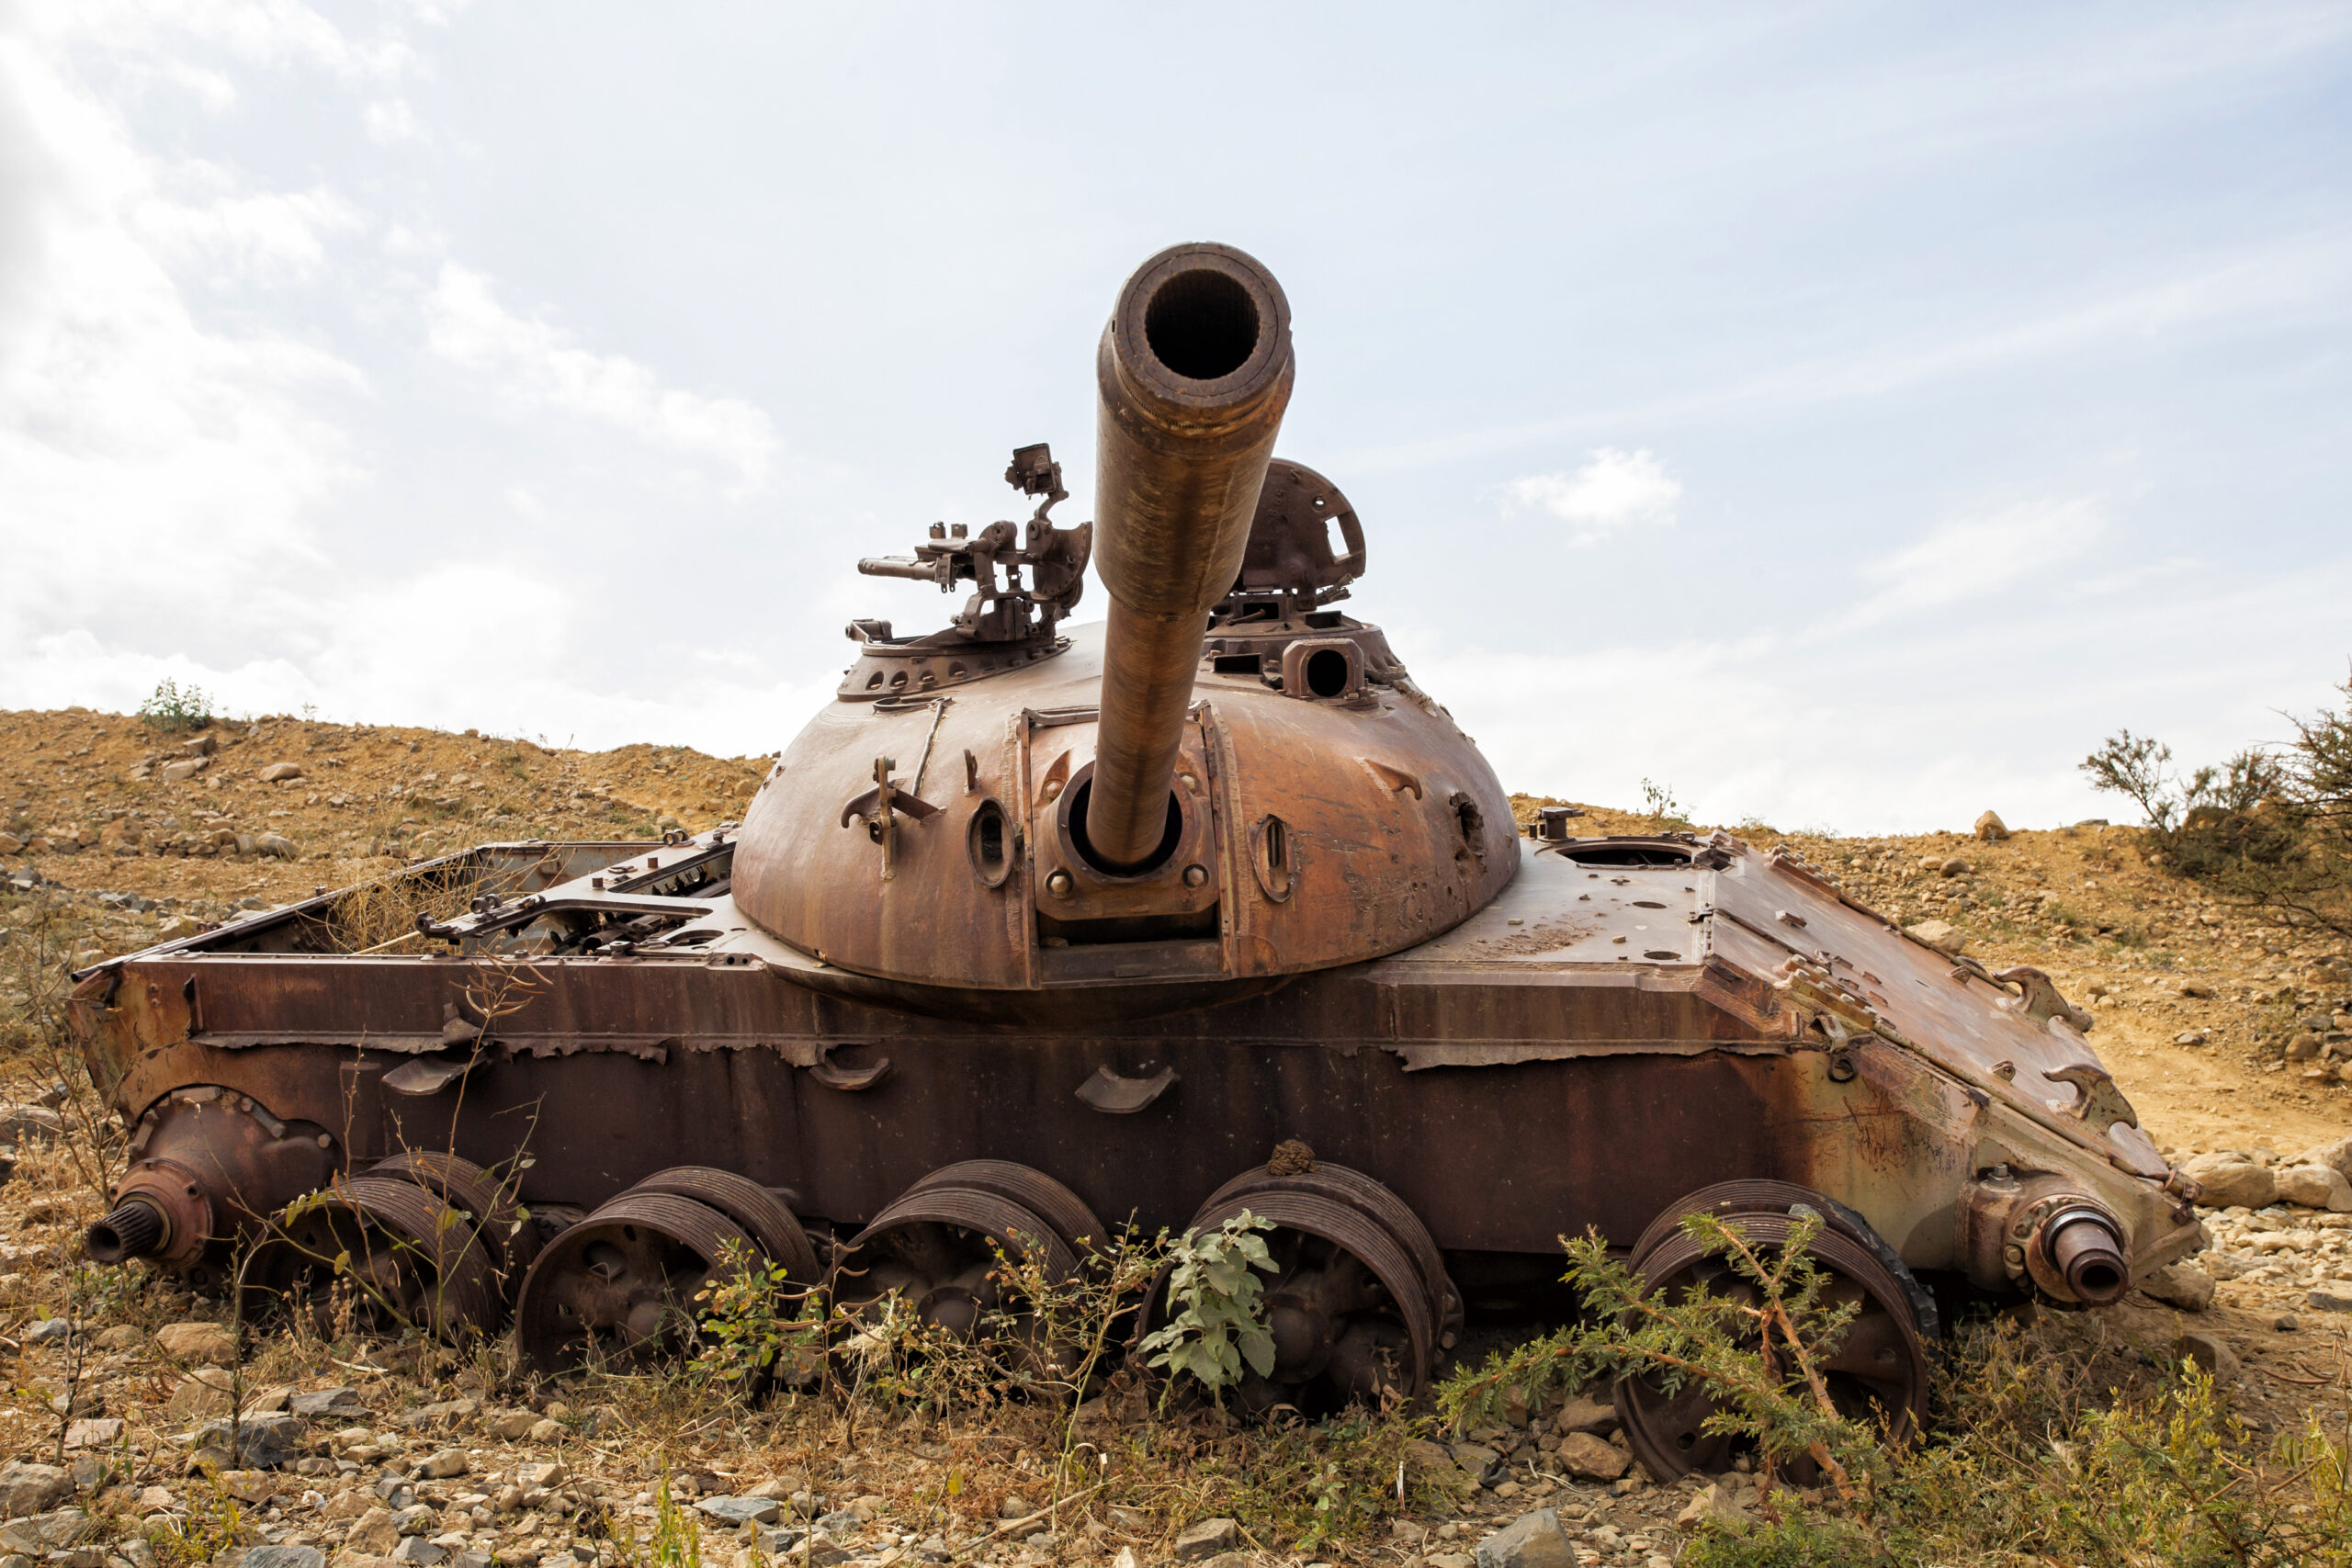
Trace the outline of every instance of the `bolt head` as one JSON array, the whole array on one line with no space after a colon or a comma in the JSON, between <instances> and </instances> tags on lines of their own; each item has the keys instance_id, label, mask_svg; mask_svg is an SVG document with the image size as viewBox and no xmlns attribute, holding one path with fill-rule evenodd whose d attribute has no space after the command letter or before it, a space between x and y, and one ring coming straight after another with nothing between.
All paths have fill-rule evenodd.
<instances>
[{"instance_id":1,"label":"bolt head","mask_svg":"<svg viewBox=\"0 0 2352 1568\"><path fill-rule=\"evenodd\" d=\"M1070 896L1074 885L1068 871L1057 870L1048 876L1046 884L1048 892L1057 897L1066 898Z\"/></svg>"},{"instance_id":2,"label":"bolt head","mask_svg":"<svg viewBox=\"0 0 2352 1568\"><path fill-rule=\"evenodd\" d=\"M1207 879L1207 874L1204 867L1196 863L1186 866L1182 874L1182 879L1185 886L1197 888L1204 884Z\"/></svg>"}]
</instances>

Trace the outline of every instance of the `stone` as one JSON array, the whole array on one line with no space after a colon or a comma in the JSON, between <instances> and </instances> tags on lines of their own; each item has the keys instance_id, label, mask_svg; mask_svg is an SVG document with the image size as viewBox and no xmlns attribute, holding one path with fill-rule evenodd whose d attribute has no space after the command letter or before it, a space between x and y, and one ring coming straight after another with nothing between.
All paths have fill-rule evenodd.
<instances>
[{"instance_id":1,"label":"stone","mask_svg":"<svg viewBox=\"0 0 2352 1568\"><path fill-rule=\"evenodd\" d=\"M22 852L26 846L24 840L13 834L0 831L0 855L13 855Z\"/></svg>"},{"instance_id":2,"label":"stone","mask_svg":"<svg viewBox=\"0 0 2352 1568\"><path fill-rule=\"evenodd\" d=\"M105 1329L96 1337L96 1345L101 1351L120 1352L134 1349L146 1343L147 1337L144 1331L132 1325L117 1325Z\"/></svg>"},{"instance_id":3,"label":"stone","mask_svg":"<svg viewBox=\"0 0 2352 1568\"><path fill-rule=\"evenodd\" d=\"M68 1550L87 1535L93 1527L89 1517L81 1508L64 1507L14 1519L0 1529L0 1549L44 1556L49 1552Z\"/></svg>"},{"instance_id":4,"label":"stone","mask_svg":"<svg viewBox=\"0 0 2352 1568\"><path fill-rule=\"evenodd\" d=\"M515 1472L516 1482L526 1489L551 1488L562 1485L568 1478L568 1472L562 1463L550 1461L521 1465Z\"/></svg>"},{"instance_id":5,"label":"stone","mask_svg":"<svg viewBox=\"0 0 2352 1568\"><path fill-rule=\"evenodd\" d=\"M1456 1552L1441 1552L1428 1555L1422 1560L1427 1568L1474 1568L1476 1560L1472 1554Z\"/></svg>"},{"instance_id":6,"label":"stone","mask_svg":"<svg viewBox=\"0 0 2352 1568\"><path fill-rule=\"evenodd\" d=\"M2219 1336L2199 1332L2180 1335L2171 1345L2175 1361L2192 1361L2220 1383L2234 1383L2243 1374L2243 1365L2234 1351Z\"/></svg>"},{"instance_id":7,"label":"stone","mask_svg":"<svg viewBox=\"0 0 2352 1568\"><path fill-rule=\"evenodd\" d=\"M276 832L265 832L255 838L254 852L264 856L290 860L299 859L299 852L293 841Z\"/></svg>"},{"instance_id":8,"label":"stone","mask_svg":"<svg viewBox=\"0 0 2352 1568\"><path fill-rule=\"evenodd\" d=\"M1419 1472L1459 1472L1450 1451L1443 1446L1429 1439L1409 1439L1404 1449L1404 1459L1408 1465Z\"/></svg>"},{"instance_id":9,"label":"stone","mask_svg":"<svg viewBox=\"0 0 2352 1568\"><path fill-rule=\"evenodd\" d=\"M2352 1313L2352 1286L2336 1289L2316 1288L2308 1292L2305 1299L2307 1304L2315 1310L2335 1313Z\"/></svg>"},{"instance_id":10,"label":"stone","mask_svg":"<svg viewBox=\"0 0 2352 1568\"><path fill-rule=\"evenodd\" d=\"M2331 1143L2315 1145L2296 1157L2292 1163L2297 1167L2320 1166L2333 1169L2352 1179L2352 1134Z\"/></svg>"},{"instance_id":11,"label":"stone","mask_svg":"<svg viewBox=\"0 0 2352 1568\"><path fill-rule=\"evenodd\" d=\"M315 1547L296 1545L260 1545L248 1550L241 1568L326 1568L326 1555Z\"/></svg>"},{"instance_id":12,"label":"stone","mask_svg":"<svg viewBox=\"0 0 2352 1568\"><path fill-rule=\"evenodd\" d=\"M1529 1513L1478 1543L1474 1561L1476 1568L1576 1568L1577 1556L1555 1509L1546 1507Z\"/></svg>"},{"instance_id":13,"label":"stone","mask_svg":"<svg viewBox=\"0 0 2352 1568\"><path fill-rule=\"evenodd\" d=\"M176 760L164 763L155 771L154 776L163 783L186 782L210 765L209 756Z\"/></svg>"},{"instance_id":14,"label":"stone","mask_svg":"<svg viewBox=\"0 0 2352 1568\"><path fill-rule=\"evenodd\" d=\"M2201 1269L2193 1264L2182 1263L2162 1268L2153 1271L2140 1282L2140 1288L2150 1296L2188 1312L2201 1313L2211 1307L2215 1293L2215 1280Z\"/></svg>"},{"instance_id":15,"label":"stone","mask_svg":"<svg viewBox=\"0 0 2352 1568\"><path fill-rule=\"evenodd\" d=\"M2201 1030L2182 1031L2174 1036L2173 1043L2178 1046L2190 1047L2200 1046L2209 1043L2210 1032Z\"/></svg>"},{"instance_id":16,"label":"stone","mask_svg":"<svg viewBox=\"0 0 2352 1568\"><path fill-rule=\"evenodd\" d=\"M740 1527L747 1523L775 1525L781 1518L781 1509L777 1500L769 1498L725 1495L701 1499L695 1506L700 1511L732 1527Z\"/></svg>"},{"instance_id":17,"label":"stone","mask_svg":"<svg viewBox=\"0 0 2352 1568\"><path fill-rule=\"evenodd\" d=\"M1552 1422L1554 1429L1562 1433L1584 1433L1604 1438L1618 1427L1618 1419L1612 1404L1581 1393L1566 1401Z\"/></svg>"},{"instance_id":18,"label":"stone","mask_svg":"<svg viewBox=\"0 0 2352 1568\"><path fill-rule=\"evenodd\" d=\"M1988 809L1976 819L1973 829L1975 839L1987 841L2002 841L2009 838L2010 833L1998 815Z\"/></svg>"},{"instance_id":19,"label":"stone","mask_svg":"<svg viewBox=\"0 0 2352 1568\"><path fill-rule=\"evenodd\" d=\"M201 933L205 927L201 922L187 915L176 914L166 918L159 924L156 934L160 942L177 941Z\"/></svg>"},{"instance_id":20,"label":"stone","mask_svg":"<svg viewBox=\"0 0 2352 1568\"><path fill-rule=\"evenodd\" d=\"M1181 1562L1206 1559L1235 1549L1239 1538L1238 1522L1230 1517L1216 1517L1195 1523L1179 1534L1171 1549L1174 1559Z\"/></svg>"},{"instance_id":21,"label":"stone","mask_svg":"<svg viewBox=\"0 0 2352 1568\"><path fill-rule=\"evenodd\" d=\"M71 1475L62 1467L22 1461L11 1461L0 1467L0 1517L13 1518L43 1513L72 1495L74 1489Z\"/></svg>"},{"instance_id":22,"label":"stone","mask_svg":"<svg viewBox=\"0 0 2352 1568\"><path fill-rule=\"evenodd\" d=\"M47 1106L26 1104L0 1108L0 1145L13 1145L37 1144L47 1145L63 1134L64 1121L58 1111Z\"/></svg>"},{"instance_id":23,"label":"stone","mask_svg":"<svg viewBox=\"0 0 2352 1568\"><path fill-rule=\"evenodd\" d=\"M1953 857L1943 860L1938 867L1939 874L1944 878L1951 878L1968 874L1973 869L1968 862L1958 857Z\"/></svg>"},{"instance_id":24,"label":"stone","mask_svg":"<svg viewBox=\"0 0 2352 1568\"><path fill-rule=\"evenodd\" d=\"M273 784L299 780L305 776L300 764L288 761L283 761L266 765L258 771L257 776L262 782Z\"/></svg>"},{"instance_id":25,"label":"stone","mask_svg":"<svg viewBox=\"0 0 2352 1568\"><path fill-rule=\"evenodd\" d=\"M469 1457L463 1450L452 1448L437 1451L424 1460L421 1467L421 1473L427 1479L447 1479L465 1474L470 1466Z\"/></svg>"},{"instance_id":26,"label":"stone","mask_svg":"<svg viewBox=\"0 0 2352 1568\"><path fill-rule=\"evenodd\" d=\"M559 1422L551 1418L542 1418L536 1421L525 1435L526 1439L535 1443L553 1442L562 1435L563 1429Z\"/></svg>"},{"instance_id":27,"label":"stone","mask_svg":"<svg viewBox=\"0 0 2352 1568\"><path fill-rule=\"evenodd\" d=\"M1556 1458L1570 1475L1582 1479L1612 1482L1624 1475L1630 1462L1627 1455L1601 1438L1588 1433L1571 1433L1562 1440Z\"/></svg>"},{"instance_id":28,"label":"stone","mask_svg":"<svg viewBox=\"0 0 2352 1568\"><path fill-rule=\"evenodd\" d=\"M429 1568L445 1561L448 1555L447 1551L419 1535L411 1535L401 1540L390 1554L394 1562L413 1565L417 1568Z\"/></svg>"},{"instance_id":29,"label":"stone","mask_svg":"<svg viewBox=\"0 0 2352 1568\"><path fill-rule=\"evenodd\" d=\"M1923 943L1952 956L1960 955L1967 946L1967 938L1947 921L1930 919L1904 928L1905 934Z\"/></svg>"},{"instance_id":30,"label":"stone","mask_svg":"<svg viewBox=\"0 0 2352 1568\"><path fill-rule=\"evenodd\" d=\"M370 1507L356 1520L344 1538L344 1545L352 1551L377 1557L387 1557L399 1543L401 1537L393 1514L383 1506Z\"/></svg>"},{"instance_id":31,"label":"stone","mask_svg":"<svg viewBox=\"0 0 2352 1568\"><path fill-rule=\"evenodd\" d=\"M205 1320L170 1324L156 1331L153 1341L160 1351L179 1360L217 1365L232 1364L236 1357L235 1334L225 1325Z\"/></svg>"},{"instance_id":32,"label":"stone","mask_svg":"<svg viewBox=\"0 0 2352 1568\"><path fill-rule=\"evenodd\" d=\"M2274 1172L2277 1201L2301 1207L2336 1213L2352 1212L2352 1181L2332 1168L2324 1165L2288 1166Z\"/></svg>"},{"instance_id":33,"label":"stone","mask_svg":"<svg viewBox=\"0 0 2352 1568\"><path fill-rule=\"evenodd\" d=\"M312 1421L355 1417L365 1414L365 1407L356 1392L346 1386L292 1393L288 1400L287 1408L292 1415ZM361 1442L368 1441L370 1435L355 1439Z\"/></svg>"},{"instance_id":34,"label":"stone","mask_svg":"<svg viewBox=\"0 0 2352 1568\"><path fill-rule=\"evenodd\" d=\"M298 1418L281 1414L248 1416L234 1424L234 1452L243 1466L258 1471L279 1468L300 1454L304 1426ZM199 1431L199 1444L229 1450L232 1445L232 1423L225 1418L208 1422Z\"/></svg>"},{"instance_id":35,"label":"stone","mask_svg":"<svg viewBox=\"0 0 2352 1568\"><path fill-rule=\"evenodd\" d=\"M1465 1473L1473 1477L1482 1485L1490 1485L1502 1477L1506 1468L1500 1453L1482 1443L1458 1443L1452 1446L1450 1453L1456 1465Z\"/></svg>"},{"instance_id":36,"label":"stone","mask_svg":"<svg viewBox=\"0 0 2352 1568\"><path fill-rule=\"evenodd\" d=\"M108 1448L119 1442L122 1437L124 1423L120 1418L82 1418L69 1422L63 1445L68 1449Z\"/></svg>"},{"instance_id":37,"label":"stone","mask_svg":"<svg viewBox=\"0 0 2352 1568\"><path fill-rule=\"evenodd\" d=\"M1728 1526L1745 1522L1747 1517L1744 1510L1745 1495L1735 1483L1717 1483L1710 1484L1693 1497L1673 1522L1678 1530L1691 1531L1710 1523Z\"/></svg>"},{"instance_id":38,"label":"stone","mask_svg":"<svg viewBox=\"0 0 2352 1568\"><path fill-rule=\"evenodd\" d=\"M530 1410L494 1412L484 1424L492 1435L504 1441L514 1441L525 1438L540 1418Z\"/></svg>"},{"instance_id":39,"label":"stone","mask_svg":"<svg viewBox=\"0 0 2352 1568\"><path fill-rule=\"evenodd\" d=\"M2182 1167L2183 1173L2199 1183L2203 1190L2199 1201L2210 1208L2243 1207L2262 1208L2276 1201L2277 1180L2271 1170L2231 1150L2199 1156Z\"/></svg>"},{"instance_id":40,"label":"stone","mask_svg":"<svg viewBox=\"0 0 2352 1568\"><path fill-rule=\"evenodd\" d=\"M72 1338L72 1326L69 1320L61 1317L37 1320L22 1330L19 1337L23 1342L29 1344L62 1344Z\"/></svg>"}]
</instances>

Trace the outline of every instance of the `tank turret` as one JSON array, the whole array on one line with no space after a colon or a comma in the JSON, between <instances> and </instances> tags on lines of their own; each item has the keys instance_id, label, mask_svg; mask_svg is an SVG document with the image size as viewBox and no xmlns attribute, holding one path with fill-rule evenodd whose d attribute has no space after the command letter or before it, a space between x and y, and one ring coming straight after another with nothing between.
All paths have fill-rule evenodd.
<instances>
[{"instance_id":1,"label":"tank turret","mask_svg":"<svg viewBox=\"0 0 2352 1568\"><path fill-rule=\"evenodd\" d=\"M913 557L862 562L863 571L978 589L944 632L900 640L878 619L848 628L860 651L831 704L786 750L746 815L733 868L737 904L755 923L815 960L812 983L922 1005L1023 1011L1002 994L1082 988L1132 991L1121 1009L1195 1005L1204 994L1395 952L1451 928L1495 897L1516 868L1507 795L1475 747L1410 680L1377 629L1330 610L1366 561L1361 525L1337 486L1272 452L1295 376L1287 300L1263 265L1230 246L1190 243L1154 255L1123 287L1098 348L1097 519L1060 530L1046 515L1063 492L1046 446L1017 451L1007 479L1046 498L1018 548L1009 521L967 536L937 525ZM1079 595L1089 552L1110 598L1107 623L1057 629Z\"/></svg>"}]
</instances>

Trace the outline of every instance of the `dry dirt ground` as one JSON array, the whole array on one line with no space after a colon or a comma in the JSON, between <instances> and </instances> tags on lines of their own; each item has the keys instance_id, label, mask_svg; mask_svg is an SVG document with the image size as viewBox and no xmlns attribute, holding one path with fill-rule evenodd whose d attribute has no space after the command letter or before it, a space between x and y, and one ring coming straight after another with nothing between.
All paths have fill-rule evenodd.
<instances>
[{"instance_id":1,"label":"dry dirt ground","mask_svg":"<svg viewBox=\"0 0 2352 1568\"><path fill-rule=\"evenodd\" d=\"M1091 1562L1238 1552L1273 1562L1263 1511L1317 1497L1324 1464L1366 1462L1336 1434L1242 1437L1208 1424L1137 1427L1108 1419L1087 1436L1100 1489L1053 1507L1051 1424L1035 1413L989 1426L852 1430L808 1400L786 1408L695 1404L658 1378L528 1392L486 1354L462 1359L421 1345L332 1348L278 1335L249 1342L239 1395L264 1409L348 1388L308 1420L286 1469L232 1470L220 1490L187 1476L202 1420L224 1404L221 1345L178 1325L225 1319L225 1309L125 1271L92 1275L71 1299L77 1236L98 1201L67 1148L28 1145L0 1194L0 1357L12 1395L0 1417L0 1460L67 1460L66 1484L0 1470L0 1516L39 1515L56 1540L0 1526L0 1568L172 1568L237 1541L315 1549L343 1564L388 1556L457 1568L624 1557L651 1562L663 1474L680 1498L768 1493L790 1537L795 1507L826 1517L786 1561ZM74 911L74 962L128 951L238 908L274 905L477 840L531 838L649 838L664 826L701 829L735 817L767 761L643 745L594 754L495 738L275 718L208 729L209 754L119 716L70 711L0 714L0 1019L38 1002L25 914L40 900ZM2143 865L2130 828L2084 825L1984 840L1958 831L1907 838L1820 839L1746 824L1732 829L1760 844L1788 840L1869 903L1907 922L1945 919L1989 967L2032 963L2096 1012L2093 1042L2161 1145L2180 1160L2211 1149L2288 1156L2352 1132L2352 1095L2330 1059L2282 1061L2290 1037L2344 1035L2352 969ZM2210 1308L2194 1313L2140 1295L2083 1324L2126 1359L2166 1355L2183 1332L2210 1335L2242 1415L2265 1430L2292 1427L2337 1374L2348 1314L2311 1305L2336 1283L2352 1297L2351 1216L2283 1209L2211 1217L2236 1258ZM1582 1562L1670 1562L1690 1492L1569 1472L1557 1410L1477 1434L1499 1457L1484 1487L1421 1451L1402 1514L1306 1547L1317 1558L1464 1568L1479 1537L1542 1502L1560 1506ZM704 1514L703 1561L731 1564L757 1541ZM1655 831L1656 819L1588 806L1579 832ZM0 1060L0 1101L39 1093L38 1062ZM1177 1548L1187 1526L1234 1514L1239 1529ZM38 1326L69 1311L88 1326L71 1340ZM279 1555L246 1568L316 1568L317 1559Z\"/></svg>"}]
</instances>

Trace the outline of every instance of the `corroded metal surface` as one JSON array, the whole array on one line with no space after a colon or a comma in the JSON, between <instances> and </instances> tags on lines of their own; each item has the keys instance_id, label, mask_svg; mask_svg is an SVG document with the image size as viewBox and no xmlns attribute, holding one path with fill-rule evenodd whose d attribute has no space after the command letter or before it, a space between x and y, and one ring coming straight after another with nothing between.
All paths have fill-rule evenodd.
<instances>
[{"instance_id":1,"label":"corroded metal surface","mask_svg":"<svg viewBox=\"0 0 2352 1568\"><path fill-rule=\"evenodd\" d=\"M1049 524L1059 472L1042 445L1016 453L1010 479L1043 502L1026 530L943 531L883 573L975 590L945 631L912 638L864 620L842 688L781 755L741 825L657 843L492 844L88 970L73 1005L96 1079L138 1132L133 1176L93 1250L153 1258L199 1281L283 1205L333 1178L415 1150L520 1173L515 1200L548 1223L606 1205L605 1219L560 1235L532 1268L594 1319L530 1330L565 1344L633 1343L747 1226L796 1271L856 1237L861 1279L887 1273L947 1319L978 1321L991 1237L1026 1235L1070 1267L1102 1225L1180 1229L1200 1213L1261 1200L1295 1210L1276 1236L1303 1323L1392 1297L1394 1325L1351 1340L1336 1383L1357 1393L1418 1380L1464 1310L1556 1274L1556 1237L1591 1228L1630 1248L1699 1187L1775 1182L1818 1195L1867 1268L1954 1296L2094 1302L2199 1245L2189 1182L2167 1168L2084 1036L2090 1020L2033 970L1994 975L1915 941L1796 857L1724 835L1578 840L1560 809L1519 836L1493 771L1373 626L1335 611L1368 564L1363 520L1324 475L1268 455L1295 373L1280 290L1253 261L1218 247L1179 247L1131 280L1102 344L1100 528ZM718 1173L622 1201L661 1206L679 1231L614 1231L614 1199L684 1161ZM1064 626L1089 541L1112 599L1113 626ZM1201 342L1151 336L1162 286L1204 310ZM1348 1337L1315 1327L1292 1345L1294 1373ZM601 1274L585 1258L597 1236L626 1248ZM1934 1303L1908 1303L1928 1337Z\"/></svg>"}]
</instances>

